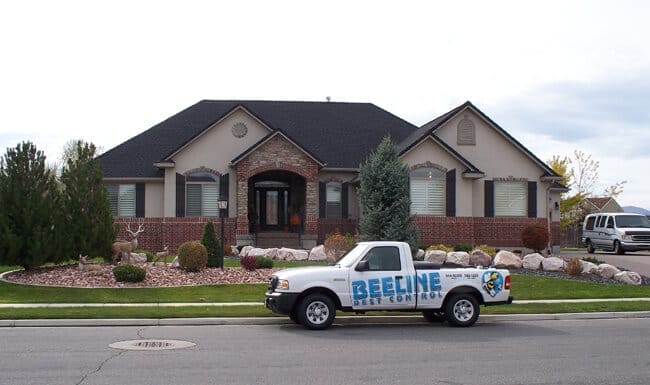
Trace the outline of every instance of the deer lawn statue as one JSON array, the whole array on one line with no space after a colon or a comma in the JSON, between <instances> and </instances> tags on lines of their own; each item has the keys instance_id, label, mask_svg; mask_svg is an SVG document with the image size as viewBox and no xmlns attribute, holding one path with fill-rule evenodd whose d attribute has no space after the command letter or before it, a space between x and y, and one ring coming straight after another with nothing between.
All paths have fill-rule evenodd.
<instances>
[{"instance_id":1,"label":"deer lawn statue","mask_svg":"<svg viewBox=\"0 0 650 385\"><path fill-rule=\"evenodd\" d=\"M79 261L78 263L80 271L87 272L101 273L102 267L101 265L97 264L88 264L87 260L88 256L82 256L80 253L78 257Z\"/></svg>"},{"instance_id":2,"label":"deer lawn statue","mask_svg":"<svg viewBox=\"0 0 650 385\"><path fill-rule=\"evenodd\" d=\"M163 265L165 262L166 264L166 258L169 254L169 248L170 247L166 246L164 247L164 251L155 253L157 254L153 262L154 266L158 260L162 258Z\"/></svg>"},{"instance_id":3,"label":"deer lawn statue","mask_svg":"<svg viewBox=\"0 0 650 385\"><path fill-rule=\"evenodd\" d=\"M117 256L121 254L122 256L122 261L125 261L124 255L128 256L126 257L126 263L130 263L131 257L131 252L137 248L138 242L137 238L144 230L143 224L140 224L138 230L134 233L130 228L130 224L127 225L127 231L133 239L130 241L117 241L112 244L112 249L113 253L112 258L112 264L116 263Z\"/></svg>"}]
</instances>

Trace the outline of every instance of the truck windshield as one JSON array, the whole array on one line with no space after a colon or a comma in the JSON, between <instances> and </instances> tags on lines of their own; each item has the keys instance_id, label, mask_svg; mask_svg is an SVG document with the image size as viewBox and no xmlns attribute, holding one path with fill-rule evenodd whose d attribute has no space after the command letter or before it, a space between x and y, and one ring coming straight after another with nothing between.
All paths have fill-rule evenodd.
<instances>
[{"instance_id":1,"label":"truck windshield","mask_svg":"<svg viewBox=\"0 0 650 385\"><path fill-rule=\"evenodd\" d=\"M622 228L650 228L650 222L647 218L643 216L624 215L622 216L616 216L616 221L617 227Z\"/></svg>"},{"instance_id":2,"label":"truck windshield","mask_svg":"<svg viewBox=\"0 0 650 385\"><path fill-rule=\"evenodd\" d=\"M334 264L345 267L350 267L358 258L365 250L367 246L362 244L358 244L353 248L351 249L337 260Z\"/></svg>"}]
</instances>

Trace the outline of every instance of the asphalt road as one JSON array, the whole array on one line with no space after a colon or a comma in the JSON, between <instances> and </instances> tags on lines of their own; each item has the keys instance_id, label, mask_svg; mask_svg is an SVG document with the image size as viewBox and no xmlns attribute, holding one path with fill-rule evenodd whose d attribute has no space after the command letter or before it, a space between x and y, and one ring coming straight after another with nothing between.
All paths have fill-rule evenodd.
<instances>
[{"instance_id":1,"label":"asphalt road","mask_svg":"<svg viewBox=\"0 0 650 385\"><path fill-rule=\"evenodd\" d=\"M314 333L295 325L239 326L64 328L0 328L0 383L4 385L109 384L274 384L347 384L486 384L647 384L650 377L649 333L650 319L622 319L616 320L508 322L478 324L468 329L451 328L445 325L359 325L335 326L329 330ZM170 339L194 342L196 346L184 349L159 351L134 351L113 349L108 346L114 341L145 339Z\"/></svg>"},{"instance_id":2,"label":"asphalt road","mask_svg":"<svg viewBox=\"0 0 650 385\"><path fill-rule=\"evenodd\" d=\"M589 254L585 252L565 252L561 253L562 257L567 258L571 258L575 256L582 258L587 256L592 257L610 264L630 270L646 276L650 276L650 253L646 252L628 252L623 255L619 255L609 252L597 251L593 254Z\"/></svg>"}]
</instances>

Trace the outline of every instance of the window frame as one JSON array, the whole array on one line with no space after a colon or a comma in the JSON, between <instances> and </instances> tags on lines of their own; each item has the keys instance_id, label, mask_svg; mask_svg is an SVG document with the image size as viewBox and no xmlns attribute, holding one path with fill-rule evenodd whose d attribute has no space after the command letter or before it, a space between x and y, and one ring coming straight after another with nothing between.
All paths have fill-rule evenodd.
<instances>
[{"instance_id":1,"label":"window frame","mask_svg":"<svg viewBox=\"0 0 650 385\"><path fill-rule=\"evenodd\" d=\"M135 183L109 183L105 185L105 187L108 193L109 202L111 213L114 217L137 217L137 189ZM130 197L132 193L132 199ZM128 209L128 212L124 212Z\"/></svg>"},{"instance_id":2,"label":"window frame","mask_svg":"<svg viewBox=\"0 0 650 385\"><path fill-rule=\"evenodd\" d=\"M494 180L494 217L528 217L528 185L527 181L514 181L506 180L507 181ZM509 209L506 209L500 202L508 202ZM513 209L512 209L514 202L518 202L518 205ZM511 186L506 190L503 188L507 186ZM516 185L519 191L513 189ZM509 194L504 199L504 193ZM517 198L517 193L521 194Z\"/></svg>"},{"instance_id":3,"label":"window frame","mask_svg":"<svg viewBox=\"0 0 650 385\"><path fill-rule=\"evenodd\" d=\"M410 215L446 216L447 208L447 179L446 172L440 169L433 167L420 167L409 172L409 197L411 202L410 207ZM420 185L425 187L425 192L416 192L416 186L420 183L430 181L430 183ZM421 197L415 198L414 193L420 194ZM417 175L421 173L425 173L425 177ZM422 203L418 202L423 199Z\"/></svg>"},{"instance_id":4,"label":"window frame","mask_svg":"<svg viewBox=\"0 0 650 385\"><path fill-rule=\"evenodd\" d=\"M185 184L185 217L218 217L219 215L218 202L220 198L220 181L210 178L210 181L204 180L195 180L197 181L187 180ZM198 216L194 213L194 208L190 209L190 205L196 203L190 201L195 196L190 194L188 188L191 186L200 186L199 197L200 201L198 203L200 212ZM217 197L214 202L214 207L212 207L208 210L204 201L206 195L206 191L204 191L205 186L214 186L214 190L211 194Z\"/></svg>"}]
</instances>

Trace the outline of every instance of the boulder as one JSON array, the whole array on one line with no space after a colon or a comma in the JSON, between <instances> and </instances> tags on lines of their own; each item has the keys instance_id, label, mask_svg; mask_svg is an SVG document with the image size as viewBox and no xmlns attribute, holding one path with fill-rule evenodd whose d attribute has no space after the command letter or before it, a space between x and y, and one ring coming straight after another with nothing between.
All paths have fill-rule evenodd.
<instances>
[{"instance_id":1,"label":"boulder","mask_svg":"<svg viewBox=\"0 0 650 385\"><path fill-rule=\"evenodd\" d=\"M546 271L564 271L565 269L566 263L562 258L556 257L550 257L546 258L543 258L542 263L542 269Z\"/></svg>"},{"instance_id":2,"label":"boulder","mask_svg":"<svg viewBox=\"0 0 650 385\"><path fill-rule=\"evenodd\" d=\"M599 266L591 262L581 260L582 266L582 273L589 274L593 274L597 273L598 267Z\"/></svg>"},{"instance_id":3,"label":"boulder","mask_svg":"<svg viewBox=\"0 0 650 385\"><path fill-rule=\"evenodd\" d=\"M641 285L642 281L641 277L638 273L630 271L623 271L614 275L614 279L619 282L626 284L633 285Z\"/></svg>"},{"instance_id":4,"label":"boulder","mask_svg":"<svg viewBox=\"0 0 650 385\"><path fill-rule=\"evenodd\" d=\"M304 261L308 259L309 255L306 250L301 250L286 248L277 249L277 260L296 261Z\"/></svg>"},{"instance_id":5,"label":"boulder","mask_svg":"<svg viewBox=\"0 0 650 385\"><path fill-rule=\"evenodd\" d=\"M147 257L146 253L136 253L132 252L129 258L127 255L128 261L128 263L132 264L137 263L146 263L147 261ZM126 263L126 260L122 261Z\"/></svg>"},{"instance_id":6,"label":"boulder","mask_svg":"<svg viewBox=\"0 0 650 385\"><path fill-rule=\"evenodd\" d=\"M621 272L619 269L612 265L603 263L605 264L602 264L598 265L597 274L603 278L607 279L611 279L617 274Z\"/></svg>"},{"instance_id":7,"label":"boulder","mask_svg":"<svg viewBox=\"0 0 650 385\"><path fill-rule=\"evenodd\" d=\"M171 267L178 268L179 266L179 261L178 256L176 256L171 263Z\"/></svg>"},{"instance_id":8,"label":"boulder","mask_svg":"<svg viewBox=\"0 0 650 385\"><path fill-rule=\"evenodd\" d=\"M533 253L531 254L527 254L522 260L522 265L524 269L533 270L538 270L541 268L544 258L541 254L537 253Z\"/></svg>"},{"instance_id":9,"label":"boulder","mask_svg":"<svg viewBox=\"0 0 650 385\"><path fill-rule=\"evenodd\" d=\"M417 252L413 258L415 260L420 261L424 260L425 254L424 250L420 249L418 249Z\"/></svg>"},{"instance_id":10,"label":"boulder","mask_svg":"<svg viewBox=\"0 0 650 385\"><path fill-rule=\"evenodd\" d=\"M239 255L240 257L244 257L247 256L251 249L252 251L253 247L249 245L246 245L241 248Z\"/></svg>"},{"instance_id":11,"label":"boulder","mask_svg":"<svg viewBox=\"0 0 650 385\"><path fill-rule=\"evenodd\" d=\"M439 250L427 250L425 253L424 260L427 261L437 264L441 265L445 263L447 257L447 253L445 251Z\"/></svg>"},{"instance_id":12,"label":"boulder","mask_svg":"<svg viewBox=\"0 0 650 385\"><path fill-rule=\"evenodd\" d=\"M470 261L470 257L468 253L463 251L455 251L453 252L449 252L446 257L446 263L451 263L462 266L468 266Z\"/></svg>"},{"instance_id":13,"label":"boulder","mask_svg":"<svg viewBox=\"0 0 650 385\"><path fill-rule=\"evenodd\" d=\"M278 248L270 248L266 249L258 248L252 248L248 251L247 255L250 256L262 256L273 259L276 259L277 253Z\"/></svg>"},{"instance_id":14,"label":"boulder","mask_svg":"<svg viewBox=\"0 0 650 385\"><path fill-rule=\"evenodd\" d=\"M500 250L496 255L493 263L495 267L500 268L508 268L517 269L522 268L522 261L520 257L513 253L505 250Z\"/></svg>"},{"instance_id":15,"label":"boulder","mask_svg":"<svg viewBox=\"0 0 650 385\"><path fill-rule=\"evenodd\" d=\"M308 258L311 261L323 261L327 260L327 256L325 252L324 245L318 245L316 246L310 250Z\"/></svg>"},{"instance_id":16,"label":"boulder","mask_svg":"<svg viewBox=\"0 0 650 385\"><path fill-rule=\"evenodd\" d=\"M476 250L473 250L470 256L470 265L486 267L490 265L492 261L490 255L485 252L484 251L479 249L474 249Z\"/></svg>"}]
</instances>

